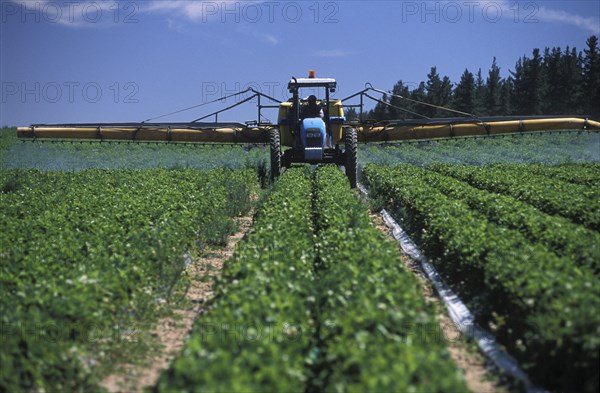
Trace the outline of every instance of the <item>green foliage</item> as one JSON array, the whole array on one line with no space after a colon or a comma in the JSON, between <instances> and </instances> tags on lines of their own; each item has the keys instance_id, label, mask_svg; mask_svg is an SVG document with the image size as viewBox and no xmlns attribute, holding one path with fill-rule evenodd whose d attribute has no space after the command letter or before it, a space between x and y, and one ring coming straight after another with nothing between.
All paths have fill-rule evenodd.
<instances>
[{"instance_id":1,"label":"green foliage","mask_svg":"<svg viewBox=\"0 0 600 393\"><path fill-rule=\"evenodd\" d=\"M272 191L260 205L252 232L238 247L233 259L227 262L211 312L199 320L192 336L181 355L159 381L156 391L428 391L466 391L461 375L449 358L439 331L431 306L427 305L413 276L403 269L395 246L389 242L371 225L366 209L351 191L346 177L335 166L318 168L311 183L306 170L289 169L276 182ZM251 329L252 335L243 334Z\"/></svg>"},{"instance_id":2,"label":"green foliage","mask_svg":"<svg viewBox=\"0 0 600 393\"><path fill-rule=\"evenodd\" d=\"M515 110L515 115L538 115L542 114L542 97L545 87L545 81L543 73L543 66L542 59L539 48L533 49L533 57L531 58L524 56L518 60L515 66L515 72L511 71L514 85L514 94L511 100Z\"/></svg>"},{"instance_id":3,"label":"green foliage","mask_svg":"<svg viewBox=\"0 0 600 393\"><path fill-rule=\"evenodd\" d=\"M600 273L600 234L559 216L554 216L546 214L526 203L507 195L502 195L478 189L451 177L414 167L406 166L404 170L451 198L465 203L472 209L484 214L488 220L508 228L518 230L533 243L545 244L547 248L559 256L565 257L575 262L579 265L588 265L596 274ZM579 171L587 168L572 165L557 167L546 167L539 165L527 165L527 171L532 173L532 169L542 174L546 168L549 173L558 173L566 176L567 172L574 174L573 178L578 180L587 178L575 176ZM503 165L502 169L507 172L512 170L516 171L522 167L514 165ZM445 165L431 165L429 169L444 172Z\"/></svg>"},{"instance_id":4,"label":"green foliage","mask_svg":"<svg viewBox=\"0 0 600 393\"><path fill-rule=\"evenodd\" d=\"M457 85L454 91L453 102L453 109L469 113L475 113L475 80L473 74L466 69L465 70L461 77L460 81Z\"/></svg>"},{"instance_id":5,"label":"green foliage","mask_svg":"<svg viewBox=\"0 0 600 393\"><path fill-rule=\"evenodd\" d=\"M453 84L448 77L439 78L436 66L432 67L426 82L421 82L417 88L410 91L402 89L402 80L394 86L394 93L422 102L443 106L480 115L492 116L513 115L519 116L534 115L570 115L587 116L596 120L600 120L600 55L597 36L593 35L587 39L583 53L575 48L546 48L542 51L538 48L533 49L531 57L525 56L518 59L508 78L502 78L494 56L486 81L481 74L481 69L476 73L476 77L467 69L462 75L459 83L452 89ZM422 105L415 105L392 97L388 103L430 117L450 117L454 115L450 112ZM403 117L402 111L378 103L374 110L369 111L369 117L378 120L397 119ZM384 102L388 98L384 95Z\"/></svg>"},{"instance_id":6,"label":"green foliage","mask_svg":"<svg viewBox=\"0 0 600 393\"><path fill-rule=\"evenodd\" d=\"M443 178L408 165L393 168L369 165L364 170L364 176L373 195L387 201L386 205L412 232L427 253L453 284L456 290L478 310L478 317L481 324L494 326L497 337L530 373L536 382L557 390L597 391L600 318L597 313L600 303L600 281L592 266L597 266L597 261L582 261L578 267L571 255L559 256L544 244L533 239L533 233L521 234L522 226L527 226L532 233L538 224L543 225L538 213L534 213L519 203L492 195L485 197L481 193L449 181L439 185ZM491 202L508 204L507 209L514 209L530 216L512 224L498 216L503 208L480 205ZM496 177L509 176L505 172L491 171L486 174L489 184L495 184ZM520 182L534 185L543 179L530 177ZM459 169L452 168L444 171L453 173ZM589 237L593 238L589 231L583 230ZM551 217L545 223L555 222Z\"/></svg>"},{"instance_id":7,"label":"green foliage","mask_svg":"<svg viewBox=\"0 0 600 393\"><path fill-rule=\"evenodd\" d=\"M598 36L591 35L586 41L587 48L583 50L585 55L582 61L583 67L583 92L582 96L586 99L583 103L585 112L586 113L593 118L600 119L600 53L598 43Z\"/></svg>"},{"instance_id":8,"label":"green foliage","mask_svg":"<svg viewBox=\"0 0 600 393\"><path fill-rule=\"evenodd\" d=\"M173 362L168 372L160 378L156 391L303 391L309 374L305 363L316 322L311 320L309 309L315 286L311 191L311 184L306 169L292 169L285 172L275 184L271 192L260 205L253 228L246 241L240 244L233 259L226 263L222 279L218 283L217 294L211 313L197 321L192 335L180 357Z\"/></svg>"},{"instance_id":9,"label":"green foliage","mask_svg":"<svg viewBox=\"0 0 600 393\"><path fill-rule=\"evenodd\" d=\"M600 187L600 163L594 162L588 162L590 163L568 164L564 164L556 166L550 166L538 164L527 165L527 171L533 174L540 175L570 183L584 185L594 188ZM510 170L515 166L509 166L505 165L504 168Z\"/></svg>"},{"instance_id":10,"label":"green foliage","mask_svg":"<svg viewBox=\"0 0 600 393\"><path fill-rule=\"evenodd\" d=\"M432 307L426 304L417 282L400 261L396 246L384 237L371 223L365 207L353 194L343 173L333 165L317 169L315 180L315 206L317 237L317 256L319 263L319 277L317 319L321 322L317 349L321 355L313 388L318 391L433 391L466 391L462 378L453 365L444 347L443 337L435 335L437 325Z\"/></svg>"},{"instance_id":11,"label":"green foliage","mask_svg":"<svg viewBox=\"0 0 600 393\"><path fill-rule=\"evenodd\" d=\"M63 170L74 171L93 168L100 169L142 169L155 168L186 169L190 168L203 170L227 167L232 169L257 168L264 166L268 158L268 150L264 146L220 145L178 144L158 142L134 142L130 143L120 142L85 142L71 141L59 142L45 141L37 142L28 141L11 144L6 152L2 154L1 163L4 168L32 168L42 170Z\"/></svg>"},{"instance_id":12,"label":"green foliage","mask_svg":"<svg viewBox=\"0 0 600 393\"><path fill-rule=\"evenodd\" d=\"M485 91L485 96L483 100L483 105L484 109L482 115L495 115L504 113L501 103L502 89L503 82L500 75L500 69L497 65L496 61L496 57L494 57L486 80Z\"/></svg>"},{"instance_id":13,"label":"green foliage","mask_svg":"<svg viewBox=\"0 0 600 393\"><path fill-rule=\"evenodd\" d=\"M230 215L240 213L229 208L230 203L250 198L251 193L256 191L257 181L254 170L234 171L223 169L209 171L155 169L139 171L88 170L75 173L28 170L1 171L3 184L0 202L0 237L2 263L0 278L0 310L2 329L0 391L63 391L94 390L98 370L133 352L142 350L147 341L140 337L158 313L157 303L170 298L185 266L184 253L214 242L218 242L232 230Z\"/></svg>"},{"instance_id":14,"label":"green foliage","mask_svg":"<svg viewBox=\"0 0 600 393\"><path fill-rule=\"evenodd\" d=\"M425 102L434 105L444 107L450 103L452 92L452 84L450 81L449 77L445 76L442 79L437 72L437 68L435 66L431 68L430 73L427 75L428 79L426 83L426 87L427 93ZM441 117L448 116L449 112L445 110L439 109L429 106L421 106L418 112L429 117Z\"/></svg>"},{"instance_id":15,"label":"green foliage","mask_svg":"<svg viewBox=\"0 0 600 393\"><path fill-rule=\"evenodd\" d=\"M561 216L596 231L600 231L600 201L598 189L584 185L570 183L538 175L530 172L527 166L519 166L511 165L507 166L499 165L486 167L450 166L435 166L434 170L444 174L458 178L467 182L475 187L502 194L506 194L530 204L548 214Z\"/></svg>"},{"instance_id":16,"label":"green foliage","mask_svg":"<svg viewBox=\"0 0 600 393\"><path fill-rule=\"evenodd\" d=\"M600 162L600 137L594 133L569 133L565 134L535 134L516 136L485 138L471 138L425 141L408 143L360 145L358 158L361 164L371 163L390 164L409 163L419 166L426 166L436 163L455 164L484 165L506 163L536 163L553 164L580 163L592 161Z\"/></svg>"},{"instance_id":17,"label":"green foliage","mask_svg":"<svg viewBox=\"0 0 600 393\"><path fill-rule=\"evenodd\" d=\"M2 158L6 155L6 151L13 145L17 142L16 129L4 127L0 129L0 158Z\"/></svg>"}]
</instances>

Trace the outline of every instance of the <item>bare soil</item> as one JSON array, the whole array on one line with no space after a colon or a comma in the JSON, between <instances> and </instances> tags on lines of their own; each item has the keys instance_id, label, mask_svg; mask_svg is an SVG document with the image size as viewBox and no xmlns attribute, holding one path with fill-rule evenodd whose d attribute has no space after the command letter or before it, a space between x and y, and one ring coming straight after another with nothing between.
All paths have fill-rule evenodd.
<instances>
[{"instance_id":1,"label":"bare soil","mask_svg":"<svg viewBox=\"0 0 600 393\"><path fill-rule=\"evenodd\" d=\"M505 392L506 388L498 384L498 378L490 373L487 368L485 358L479 352L469 351L466 343L448 315L447 315L445 306L417 264L404 254L398 244L398 249L401 254L401 259L407 269L416 275L421 285L426 301L434 304L437 311L436 316L443 337L447 343L447 347L451 357L455 363L462 371L468 388L473 392L480 393ZM396 242L392 235L391 231L380 215L371 213L370 214L372 221L377 228L392 240Z\"/></svg>"},{"instance_id":2,"label":"bare soil","mask_svg":"<svg viewBox=\"0 0 600 393\"><path fill-rule=\"evenodd\" d=\"M166 317L159 320L155 327L150 333L158 342L159 352L150 354L147 360L141 365L124 364L119 371L106 377L100 384L110 392L140 392L155 385L161 373L168 368L169 364L181 350L191 331L194 322L205 309L205 305L213 296L213 287L214 277L220 275L224 262L232 256L236 245L245 236L252 224L252 212L247 216L238 218L239 228L237 233L229 237L228 242L225 248L211 252L208 256L194 260L188 265L187 273L190 278L190 285L186 293L187 307L174 310L175 316Z\"/></svg>"}]
</instances>

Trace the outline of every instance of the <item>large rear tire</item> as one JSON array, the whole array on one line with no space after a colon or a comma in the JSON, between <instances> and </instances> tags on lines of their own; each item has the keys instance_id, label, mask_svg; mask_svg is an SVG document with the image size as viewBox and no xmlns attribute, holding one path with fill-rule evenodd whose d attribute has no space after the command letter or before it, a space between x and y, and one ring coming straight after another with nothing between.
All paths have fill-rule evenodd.
<instances>
[{"instance_id":1,"label":"large rear tire","mask_svg":"<svg viewBox=\"0 0 600 393\"><path fill-rule=\"evenodd\" d=\"M276 178L280 175L281 171L281 152L280 135L278 129L269 129L270 155L270 179L273 184Z\"/></svg>"},{"instance_id":2,"label":"large rear tire","mask_svg":"<svg viewBox=\"0 0 600 393\"><path fill-rule=\"evenodd\" d=\"M357 132L355 128L349 128L344 131L345 152L344 153L345 161L344 165L346 174L350 183L351 188L357 188Z\"/></svg>"}]
</instances>

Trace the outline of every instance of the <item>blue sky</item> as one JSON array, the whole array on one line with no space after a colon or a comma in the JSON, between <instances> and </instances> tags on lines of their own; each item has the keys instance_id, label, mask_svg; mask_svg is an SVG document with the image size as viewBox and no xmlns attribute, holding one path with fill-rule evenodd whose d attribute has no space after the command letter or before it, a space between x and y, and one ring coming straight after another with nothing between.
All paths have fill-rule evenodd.
<instances>
[{"instance_id":1,"label":"blue sky","mask_svg":"<svg viewBox=\"0 0 600 393\"><path fill-rule=\"evenodd\" d=\"M19 1L1 0L0 53L1 70L0 126L28 125L34 123L140 121L182 108L202 103L250 86L281 99L287 99L286 84L291 76L306 76L308 69L316 69L317 76L337 78L339 87L335 97L342 98L363 88L366 81L386 91L398 80L415 85L426 78L431 66L437 66L439 74L448 75L455 84L466 67L473 72L482 67L484 78L495 55L504 77L520 56L531 54L533 48L576 46L581 51L588 36L600 33L600 1L576 1L320 1L180 1L176 0L140 1L37 0ZM167 121L188 121L217 109L218 105L206 106L161 119ZM247 104L219 120L243 121L257 118L255 105ZM266 117L276 122L276 112L267 110ZM223 104L230 105L236 102L232 97Z\"/></svg>"}]
</instances>

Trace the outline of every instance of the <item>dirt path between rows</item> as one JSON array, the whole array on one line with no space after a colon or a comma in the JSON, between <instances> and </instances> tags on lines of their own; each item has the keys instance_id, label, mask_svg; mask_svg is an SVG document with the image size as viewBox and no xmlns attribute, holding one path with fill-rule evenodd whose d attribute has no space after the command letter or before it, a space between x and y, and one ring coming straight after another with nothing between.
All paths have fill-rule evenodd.
<instances>
[{"instance_id":1,"label":"dirt path between rows","mask_svg":"<svg viewBox=\"0 0 600 393\"><path fill-rule=\"evenodd\" d=\"M187 268L191 282L186 294L189 308L173 310L177 317L167 317L160 319L150 334L156 338L161 349L160 353L150 354L145 365L123 365L120 372L108 376L99 384L111 392L141 392L145 389L155 385L161 373L168 368L169 364L181 350L191 331L194 322L203 310L205 303L213 297L212 287L214 280L207 277L215 277L221 273L224 262L232 256L236 245L245 235L249 230L252 224L252 211L248 215L237 219L239 226L238 232L229 237L226 247L212 252L206 257L193 260Z\"/></svg>"},{"instance_id":2,"label":"dirt path between rows","mask_svg":"<svg viewBox=\"0 0 600 393\"><path fill-rule=\"evenodd\" d=\"M227 246L220 250L216 250L207 257L194 260L188 267L188 274L191 280L186 296L190 307L175 310L176 317L167 317L160 319L150 334L158 340L161 351L150 355L146 363L142 365L123 365L120 372L108 376L99 384L111 392L140 392L155 385L161 373L168 368L169 364L181 350L191 331L194 322L203 311L205 303L213 297L213 280L206 277L214 277L220 274L225 261L232 256L236 245L249 230L252 224L252 215L237 218L240 227L237 233L229 237ZM463 372L468 387L471 391L479 393L505 392L507 390L496 383L492 382L485 365L485 360L482 355L469 351L462 339L456 339L460 335L445 311L445 307L417 265L404 255L398 245L402 261L408 270L413 272L418 278L427 301L436 304L439 327L447 341L448 350L453 360ZM394 241L392 234L379 214L371 214L372 220L378 229Z\"/></svg>"},{"instance_id":3,"label":"dirt path between rows","mask_svg":"<svg viewBox=\"0 0 600 393\"><path fill-rule=\"evenodd\" d=\"M436 318L439 325L440 333L438 336L442 339L446 340L446 344L451 357L459 369L462 370L467 386L472 392L481 393L501 393L506 392L506 388L493 381L498 379L490 375L486 367L485 358L478 352L473 352L468 350L460 332L456 328L449 316L447 315L445 306L429 282L425 277L419 266L403 253L399 244L398 249L401 254L401 259L407 269L415 274L420 283L427 302L434 303L437 311ZM396 243L391 231L379 214L370 213L371 219L375 226L389 238Z\"/></svg>"}]
</instances>

